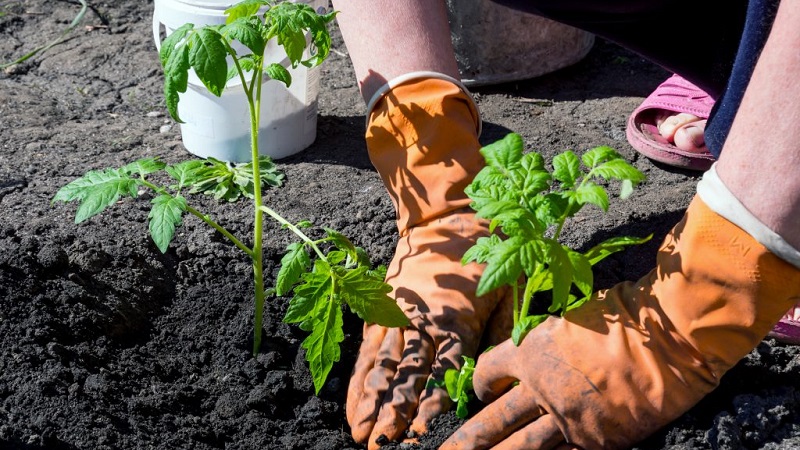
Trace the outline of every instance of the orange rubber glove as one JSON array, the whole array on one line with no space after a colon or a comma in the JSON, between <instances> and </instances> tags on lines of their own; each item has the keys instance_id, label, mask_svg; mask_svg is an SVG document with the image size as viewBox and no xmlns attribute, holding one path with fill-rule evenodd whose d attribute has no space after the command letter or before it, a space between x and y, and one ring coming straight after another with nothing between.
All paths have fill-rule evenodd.
<instances>
[{"instance_id":1,"label":"orange rubber glove","mask_svg":"<svg viewBox=\"0 0 800 450\"><path fill-rule=\"evenodd\" d=\"M481 236L488 235L487 222L476 220L463 191L483 165L478 143L479 117L473 101L459 83L440 74L421 73L412 75L386 86L371 103L366 137L369 154L394 203L400 236L395 255L388 269L387 282L395 288L393 294L412 324L399 330L366 324L362 343L348 390L346 413L354 439L375 449L385 442L404 438L407 429L422 433L430 420L450 407L450 400L443 388L426 388L429 379L443 379L444 370L463 366L462 355L474 357L492 313L501 304L502 292L478 298L474 294L483 268L475 263L464 266L460 262L464 253ZM498 315L509 319L498 335L487 339L496 341L507 338L510 327L510 309Z\"/></svg>"},{"instance_id":2,"label":"orange rubber glove","mask_svg":"<svg viewBox=\"0 0 800 450\"><path fill-rule=\"evenodd\" d=\"M453 434L441 449L549 449L567 442L587 449L610 449L630 447L685 412L718 385L721 376L756 346L788 308L800 301L800 268L773 254L744 230L710 209L703 198L727 208L717 197L697 195L684 216L666 238L657 256L657 268L636 283L624 283L596 294L592 300L561 318L550 318L527 335L518 348L508 341L480 356L474 376L475 393L484 401L495 400ZM798 252L791 248L788 253L796 257Z\"/></svg>"}]
</instances>

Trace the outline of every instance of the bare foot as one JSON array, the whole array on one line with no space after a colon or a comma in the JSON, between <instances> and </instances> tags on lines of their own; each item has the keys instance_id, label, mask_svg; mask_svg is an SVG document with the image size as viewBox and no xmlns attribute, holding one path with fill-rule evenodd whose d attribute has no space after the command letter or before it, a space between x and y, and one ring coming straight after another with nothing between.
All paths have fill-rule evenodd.
<instances>
[{"instance_id":1,"label":"bare foot","mask_svg":"<svg viewBox=\"0 0 800 450\"><path fill-rule=\"evenodd\" d=\"M676 113L665 110L656 116L656 124L662 137L673 143L679 149L687 152L698 153L702 153L707 152L704 137L704 131L707 120L687 113Z\"/></svg>"}]
</instances>

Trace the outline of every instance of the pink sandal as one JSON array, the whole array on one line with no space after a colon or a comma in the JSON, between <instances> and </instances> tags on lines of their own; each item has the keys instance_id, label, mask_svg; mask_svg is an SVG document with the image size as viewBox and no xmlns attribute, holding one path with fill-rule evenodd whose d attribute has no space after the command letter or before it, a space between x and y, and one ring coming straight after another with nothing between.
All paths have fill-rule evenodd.
<instances>
[{"instance_id":1,"label":"pink sandal","mask_svg":"<svg viewBox=\"0 0 800 450\"><path fill-rule=\"evenodd\" d=\"M781 343L800 345L800 305L793 308L786 313L769 333L768 336L775 339Z\"/></svg>"},{"instance_id":2,"label":"pink sandal","mask_svg":"<svg viewBox=\"0 0 800 450\"><path fill-rule=\"evenodd\" d=\"M687 113L707 119L715 101L711 97L698 87L675 74L658 86L633 113L628 119L626 131L628 141L634 149L651 159L676 167L693 170L706 171L716 159L706 149L701 152L691 152L680 150L661 136L655 122L656 114L664 110L673 111L677 113Z\"/></svg>"}]
</instances>

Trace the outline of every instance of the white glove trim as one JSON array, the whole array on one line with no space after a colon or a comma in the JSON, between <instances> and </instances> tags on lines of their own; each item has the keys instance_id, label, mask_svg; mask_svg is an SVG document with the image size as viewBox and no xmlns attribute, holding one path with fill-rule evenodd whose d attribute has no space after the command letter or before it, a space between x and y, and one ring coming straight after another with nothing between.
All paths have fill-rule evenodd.
<instances>
[{"instance_id":1,"label":"white glove trim","mask_svg":"<svg viewBox=\"0 0 800 450\"><path fill-rule=\"evenodd\" d=\"M739 227L777 256L787 262L800 269L800 252L792 246L778 234L769 228L751 213L727 188L717 174L714 164L703 176L697 186L697 192L701 199L715 212Z\"/></svg>"},{"instance_id":2,"label":"white glove trim","mask_svg":"<svg viewBox=\"0 0 800 450\"><path fill-rule=\"evenodd\" d=\"M457 86L465 93L472 103L477 116L477 135L480 136L482 129L482 121L479 110L471 94L466 87L461 81L442 73L431 71L416 71L401 75L389 81L378 89L372 96L367 104L366 117L366 122L368 126L370 116L375 105L379 101L393 88L413 80L429 78L438 79L450 82Z\"/></svg>"}]
</instances>

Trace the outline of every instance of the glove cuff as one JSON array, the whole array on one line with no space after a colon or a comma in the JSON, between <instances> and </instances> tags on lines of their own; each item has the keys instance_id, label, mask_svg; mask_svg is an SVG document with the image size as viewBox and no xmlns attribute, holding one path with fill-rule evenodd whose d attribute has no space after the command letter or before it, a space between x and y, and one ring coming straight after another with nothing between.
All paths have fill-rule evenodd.
<instances>
[{"instance_id":1,"label":"glove cuff","mask_svg":"<svg viewBox=\"0 0 800 450\"><path fill-rule=\"evenodd\" d=\"M764 224L747 209L728 189L718 175L715 169L716 162L703 176L697 187L697 192L700 197L711 210L723 217L743 230L778 257L800 269L800 252L779 235Z\"/></svg>"},{"instance_id":2,"label":"glove cuff","mask_svg":"<svg viewBox=\"0 0 800 450\"><path fill-rule=\"evenodd\" d=\"M431 72L414 72L392 80L380 89L370 100L366 134L366 141L370 159L380 175L396 209L397 225L401 235L406 235L408 228L468 206L471 202L463 191L484 165L478 140L481 121L473 99L459 81L445 75Z\"/></svg>"},{"instance_id":3,"label":"glove cuff","mask_svg":"<svg viewBox=\"0 0 800 450\"><path fill-rule=\"evenodd\" d=\"M373 110L378 102L394 88L403 84L426 79L436 79L449 82L457 86L469 99L472 103L477 123L477 135L480 136L482 129L482 119L473 98L467 88L461 81L443 73L431 71L415 71L397 77L389 81L378 89L372 96L367 104L366 123L368 129Z\"/></svg>"}]
</instances>

